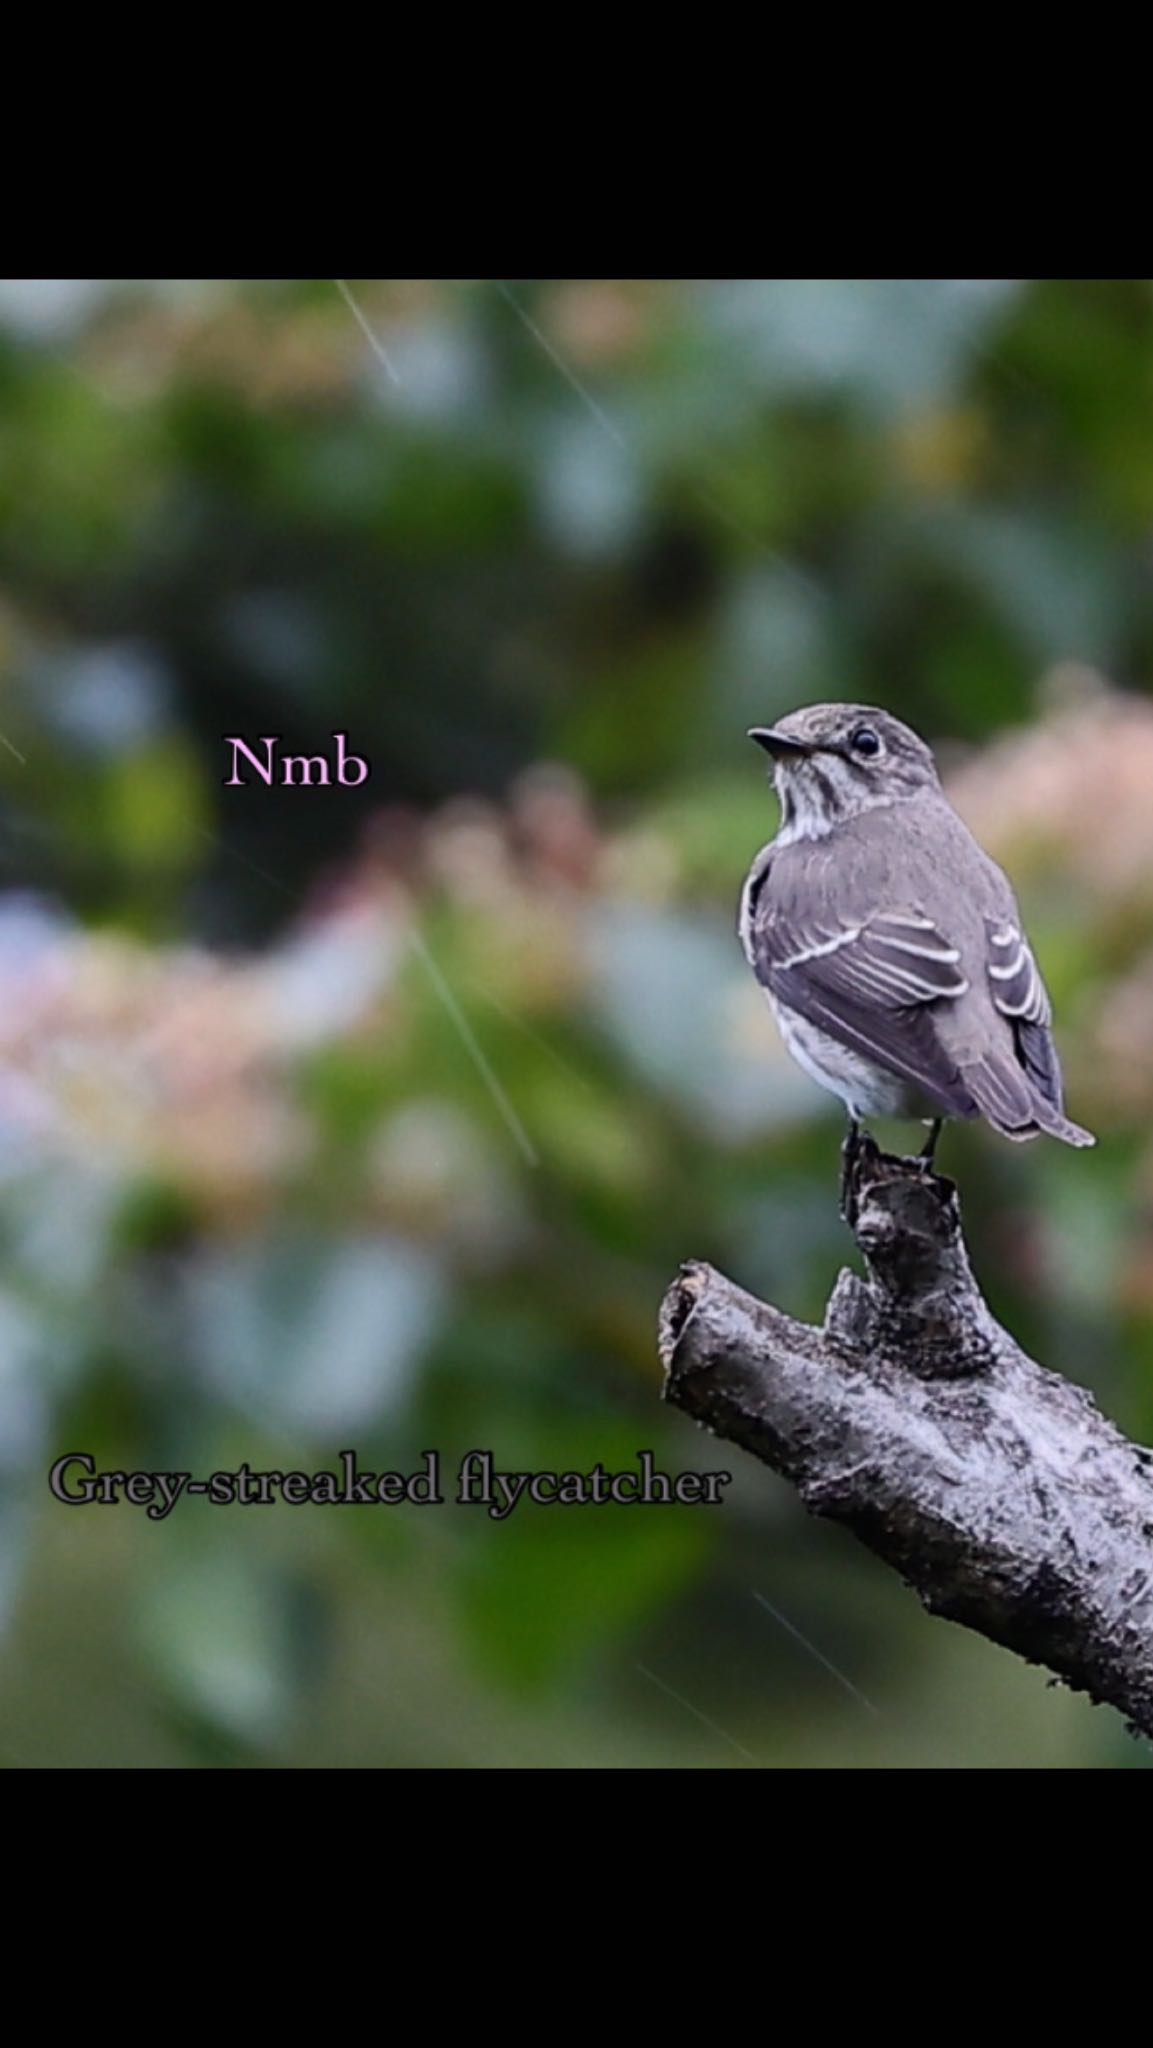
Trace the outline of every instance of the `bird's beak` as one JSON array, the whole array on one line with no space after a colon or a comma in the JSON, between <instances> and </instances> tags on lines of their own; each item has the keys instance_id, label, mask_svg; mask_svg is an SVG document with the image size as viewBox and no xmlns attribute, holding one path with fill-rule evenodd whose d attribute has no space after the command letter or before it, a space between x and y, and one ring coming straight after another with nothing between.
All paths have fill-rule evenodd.
<instances>
[{"instance_id":1,"label":"bird's beak","mask_svg":"<svg viewBox=\"0 0 1153 2048\"><path fill-rule=\"evenodd\" d=\"M807 755L814 751L811 744L788 735L775 728L758 728L750 728L747 735L775 758L792 755Z\"/></svg>"}]
</instances>

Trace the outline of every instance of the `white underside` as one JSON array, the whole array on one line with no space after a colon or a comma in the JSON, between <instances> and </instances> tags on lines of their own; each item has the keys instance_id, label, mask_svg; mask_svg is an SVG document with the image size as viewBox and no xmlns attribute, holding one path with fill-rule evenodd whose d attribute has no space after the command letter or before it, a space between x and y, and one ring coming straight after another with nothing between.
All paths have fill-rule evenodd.
<instances>
[{"instance_id":1,"label":"white underside","mask_svg":"<svg viewBox=\"0 0 1153 2048\"><path fill-rule=\"evenodd\" d=\"M811 1078L841 1099L852 1116L923 1116L925 1108L905 1082L844 1045L785 1006L766 990L766 997L790 1054Z\"/></svg>"}]
</instances>

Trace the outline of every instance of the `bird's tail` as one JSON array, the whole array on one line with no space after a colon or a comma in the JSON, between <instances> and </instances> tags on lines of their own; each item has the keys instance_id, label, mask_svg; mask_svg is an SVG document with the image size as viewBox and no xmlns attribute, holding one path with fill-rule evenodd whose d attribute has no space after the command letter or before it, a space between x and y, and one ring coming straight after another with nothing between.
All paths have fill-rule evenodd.
<instances>
[{"instance_id":1,"label":"bird's tail","mask_svg":"<svg viewBox=\"0 0 1153 2048\"><path fill-rule=\"evenodd\" d=\"M978 1109L995 1129L1012 1140L1023 1141L1044 1133L1076 1147L1093 1146L1096 1141L1093 1135L1067 1118L1053 1103L1046 1099L1015 1061L994 1054L985 1056L961 1067L964 1083Z\"/></svg>"}]
</instances>

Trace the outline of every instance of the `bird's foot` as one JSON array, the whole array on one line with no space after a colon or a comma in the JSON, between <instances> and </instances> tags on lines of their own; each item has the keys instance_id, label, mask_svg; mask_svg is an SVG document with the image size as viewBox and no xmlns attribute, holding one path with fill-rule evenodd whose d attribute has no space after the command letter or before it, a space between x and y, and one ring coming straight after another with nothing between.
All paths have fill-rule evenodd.
<instances>
[{"instance_id":1,"label":"bird's foot","mask_svg":"<svg viewBox=\"0 0 1153 2048\"><path fill-rule=\"evenodd\" d=\"M863 1176L882 1156L876 1142L857 1121L853 1120L842 1144L840 1182L840 1207L842 1218L851 1230L855 1228L859 1206L859 1199Z\"/></svg>"},{"instance_id":2,"label":"bird's foot","mask_svg":"<svg viewBox=\"0 0 1153 2048\"><path fill-rule=\"evenodd\" d=\"M925 1144L917 1154L897 1155L884 1152L868 1132L856 1121L852 1121L842 1145L840 1179L840 1211L845 1224L855 1233L860 1216L863 1194L880 1182L937 1183L943 1196L953 1188L953 1183L938 1174L935 1165L935 1152L942 1124L940 1119L932 1127Z\"/></svg>"},{"instance_id":3,"label":"bird's foot","mask_svg":"<svg viewBox=\"0 0 1153 2048\"><path fill-rule=\"evenodd\" d=\"M943 1126L943 1119L939 1118L932 1122L927 1139L916 1157L916 1161L923 1172L930 1173L934 1171L935 1152Z\"/></svg>"}]
</instances>

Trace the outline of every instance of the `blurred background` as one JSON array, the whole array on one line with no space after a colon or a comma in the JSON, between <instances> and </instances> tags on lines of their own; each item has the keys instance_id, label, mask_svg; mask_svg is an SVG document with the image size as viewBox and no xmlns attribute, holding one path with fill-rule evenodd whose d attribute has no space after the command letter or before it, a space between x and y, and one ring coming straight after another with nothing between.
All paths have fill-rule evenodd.
<instances>
[{"instance_id":1,"label":"blurred background","mask_svg":"<svg viewBox=\"0 0 1153 2048\"><path fill-rule=\"evenodd\" d=\"M1101 1136L1090 1155L950 1127L941 1163L961 1181L972 1254L992 1307L1035 1356L1085 1382L1126 1431L1153 1436L1153 281L0 281L0 1762L8 1766L1147 1766L1122 1724L986 1642L939 1621L846 1534L808 1519L785 1484L660 1406L655 1311L680 1260L703 1256L796 1315L817 1320L850 1246L835 1206L841 1112L788 1061L734 938L737 893L777 811L746 726L823 697L884 704L935 743L955 803L1015 879L1055 1005L1071 1112ZM625 1467L647 1446L664 1467L731 1470L723 1508L519 1508L499 1525L474 1508L289 1508L65 1509L46 1489L52 1459L85 1448L103 1469L329 1468L346 1445L373 1471L489 1448L501 1470ZM284 751L317 753L338 730L374 767L359 790L225 789L224 733L283 735Z\"/></svg>"}]
</instances>

